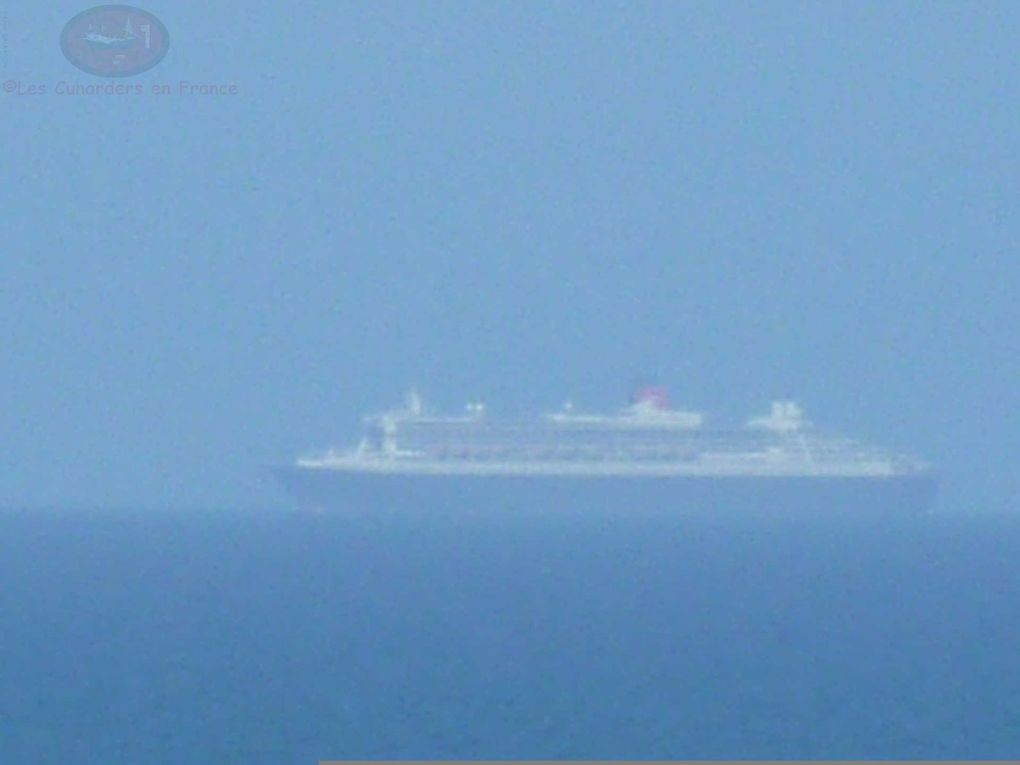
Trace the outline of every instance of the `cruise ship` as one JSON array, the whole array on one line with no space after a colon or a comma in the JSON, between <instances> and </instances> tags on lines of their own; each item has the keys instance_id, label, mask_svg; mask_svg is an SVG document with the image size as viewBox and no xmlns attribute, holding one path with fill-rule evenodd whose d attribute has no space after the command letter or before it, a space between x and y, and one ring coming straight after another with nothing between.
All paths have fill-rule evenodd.
<instances>
[{"instance_id":1,"label":"cruise ship","mask_svg":"<svg viewBox=\"0 0 1020 765\"><path fill-rule=\"evenodd\" d=\"M430 413L416 393L408 394L404 407L366 418L364 436L356 446L303 457L274 471L300 507L313 510L376 510L438 507L494 511L521 509L612 509L626 512L829 513L834 512L916 514L931 509L937 484L934 468L926 462L816 429L793 401L774 401L767 412L732 426L713 426L702 412L671 408L664 388L642 388L627 406L612 414L582 413L569 402L559 410L534 419L514 420L491 417L482 403L470 403L458 417Z\"/></svg>"}]
</instances>

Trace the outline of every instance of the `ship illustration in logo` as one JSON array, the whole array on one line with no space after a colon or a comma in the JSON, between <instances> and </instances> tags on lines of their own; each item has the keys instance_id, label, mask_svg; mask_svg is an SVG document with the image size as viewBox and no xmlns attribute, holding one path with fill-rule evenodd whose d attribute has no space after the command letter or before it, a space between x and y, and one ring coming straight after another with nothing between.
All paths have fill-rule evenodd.
<instances>
[{"instance_id":1,"label":"ship illustration in logo","mask_svg":"<svg viewBox=\"0 0 1020 765\"><path fill-rule=\"evenodd\" d=\"M94 8L80 14L67 23L61 35L61 49L69 61L84 72L103 77L123 77L134 76L155 66L163 59L169 47L169 35L166 28L158 18L144 10L128 6L113 5Z\"/></svg>"},{"instance_id":2,"label":"ship illustration in logo","mask_svg":"<svg viewBox=\"0 0 1020 765\"><path fill-rule=\"evenodd\" d=\"M92 29L84 35L84 39L92 49L107 50L115 49L120 50L132 48L139 38L135 33L130 17L126 22L123 36L113 37L105 35L105 30L100 27L99 31ZM141 29L145 37L145 49L151 48L151 26L143 25Z\"/></svg>"}]
</instances>

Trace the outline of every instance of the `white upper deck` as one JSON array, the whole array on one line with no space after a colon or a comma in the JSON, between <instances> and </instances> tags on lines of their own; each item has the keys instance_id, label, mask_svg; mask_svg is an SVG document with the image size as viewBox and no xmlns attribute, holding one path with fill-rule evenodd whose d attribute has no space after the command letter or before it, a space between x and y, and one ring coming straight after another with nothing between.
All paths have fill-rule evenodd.
<instances>
[{"instance_id":1,"label":"white upper deck","mask_svg":"<svg viewBox=\"0 0 1020 765\"><path fill-rule=\"evenodd\" d=\"M774 401L768 413L748 419L741 427L709 428L702 412L669 408L661 391L652 389L615 414L579 414L570 403L557 412L527 421L490 418L483 403L469 403L461 416L445 416L428 413L416 392L408 395L402 408L366 418L366 435L354 450L329 452L299 460L300 467L370 472L449 474L537 475L790 476L895 476L926 470L924 463L840 437L818 433L793 401Z\"/></svg>"}]
</instances>

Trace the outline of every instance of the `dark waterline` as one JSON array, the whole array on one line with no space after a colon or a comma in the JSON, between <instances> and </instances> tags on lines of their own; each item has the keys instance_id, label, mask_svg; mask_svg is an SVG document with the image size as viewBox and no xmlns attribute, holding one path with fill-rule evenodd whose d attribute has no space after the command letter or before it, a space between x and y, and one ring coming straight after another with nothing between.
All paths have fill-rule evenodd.
<instances>
[{"instance_id":1,"label":"dark waterline","mask_svg":"<svg viewBox=\"0 0 1020 765\"><path fill-rule=\"evenodd\" d=\"M0 511L0 762L295 763L355 757L1006 758L1020 754L1016 712L1020 702L1020 516L945 515L864 523L847 519L700 517L600 514L444 512L420 506L402 513L311 516L282 511Z\"/></svg>"}]
</instances>

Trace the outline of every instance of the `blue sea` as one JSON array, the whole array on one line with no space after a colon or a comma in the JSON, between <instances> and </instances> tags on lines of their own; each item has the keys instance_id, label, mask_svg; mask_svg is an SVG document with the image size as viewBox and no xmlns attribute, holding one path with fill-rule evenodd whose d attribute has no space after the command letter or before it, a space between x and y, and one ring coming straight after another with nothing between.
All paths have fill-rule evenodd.
<instances>
[{"instance_id":1,"label":"blue sea","mask_svg":"<svg viewBox=\"0 0 1020 765\"><path fill-rule=\"evenodd\" d=\"M1020 757L1020 517L972 513L883 522L831 519L559 514L543 507L515 514L449 513L425 506L371 516L309 515L282 510L134 511L0 511L0 763L311 763L332 758L1010 758Z\"/></svg>"}]
</instances>

